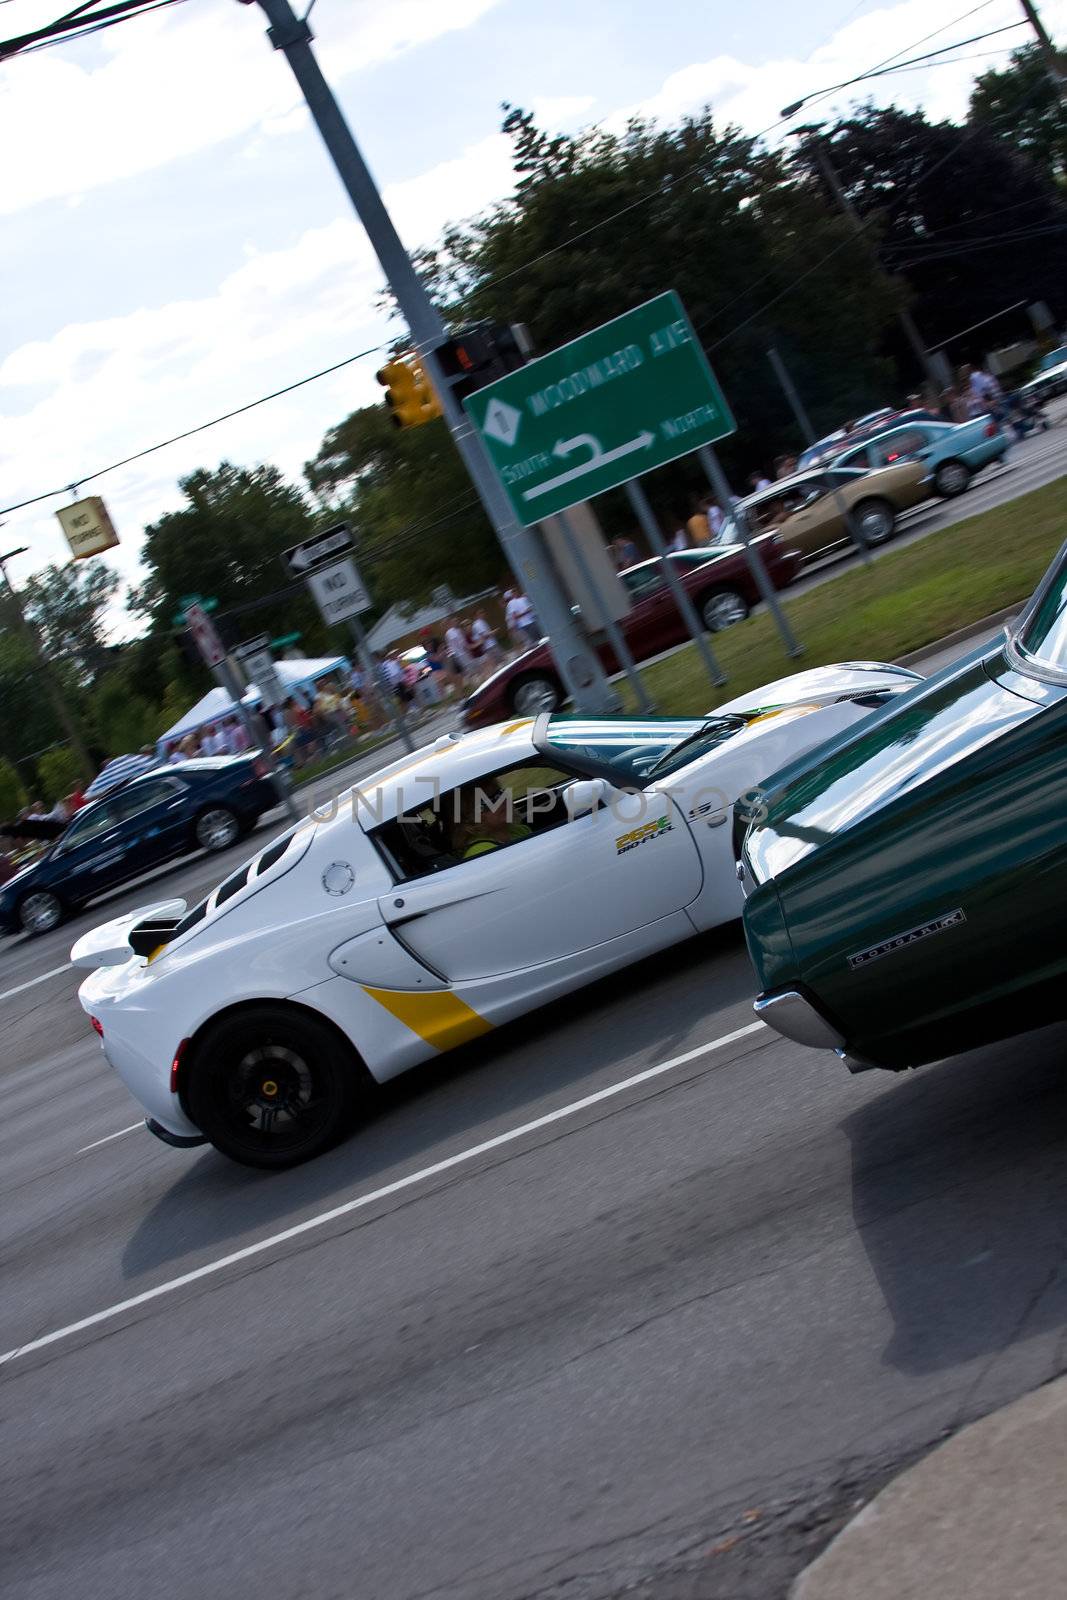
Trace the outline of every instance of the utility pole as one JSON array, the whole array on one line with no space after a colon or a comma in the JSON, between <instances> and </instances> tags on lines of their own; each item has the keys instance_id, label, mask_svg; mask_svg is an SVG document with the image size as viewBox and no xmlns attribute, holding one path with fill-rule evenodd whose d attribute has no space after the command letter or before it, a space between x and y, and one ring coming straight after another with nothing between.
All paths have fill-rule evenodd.
<instances>
[{"instance_id":1,"label":"utility pole","mask_svg":"<svg viewBox=\"0 0 1067 1600\"><path fill-rule=\"evenodd\" d=\"M289 0L257 0L269 22L268 37L273 47L284 53L339 176L370 241L438 397L443 416L521 589L525 590L550 641L565 686L580 712L594 715L611 707L614 698L596 654L579 632L539 538L517 522L496 477L481 438L449 386L436 352L448 334L398 235L360 151L311 48L312 34L306 19L297 19Z\"/></svg>"},{"instance_id":2,"label":"utility pole","mask_svg":"<svg viewBox=\"0 0 1067 1600\"><path fill-rule=\"evenodd\" d=\"M866 233L865 225L843 189L838 175L831 161L822 130L818 125L809 124L790 131L802 139L802 147L806 148L816 163L826 185L839 207L847 215L856 235ZM897 319L908 342L928 381L940 391L942 387L940 377L908 308L902 307L897 311Z\"/></svg>"},{"instance_id":3,"label":"utility pole","mask_svg":"<svg viewBox=\"0 0 1067 1600\"><path fill-rule=\"evenodd\" d=\"M76 756L83 777L88 783L95 775L94 766L84 742L80 728L66 701L61 687L56 678L37 631L31 624L25 613L19 596L7 574L6 563L14 557L26 552L27 547L20 547L0 556L0 571L6 591L13 605L20 629L37 662L43 683L56 715Z\"/></svg>"},{"instance_id":4,"label":"utility pole","mask_svg":"<svg viewBox=\"0 0 1067 1600\"><path fill-rule=\"evenodd\" d=\"M1067 66L1062 55L1057 51L1034 4L1029 0L1021 0L1022 8L1034 31L1049 75L1058 92L1061 101L1067 106Z\"/></svg>"}]
</instances>

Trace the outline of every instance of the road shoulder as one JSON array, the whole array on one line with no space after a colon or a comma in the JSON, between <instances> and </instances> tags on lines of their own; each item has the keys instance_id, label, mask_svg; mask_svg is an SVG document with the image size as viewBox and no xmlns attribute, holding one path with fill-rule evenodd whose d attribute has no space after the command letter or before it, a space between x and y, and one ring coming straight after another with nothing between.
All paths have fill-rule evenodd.
<instances>
[{"instance_id":1,"label":"road shoulder","mask_svg":"<svg viewBox=\"0 0 1067 1600\"><path fill-rule=\"evenodd\" d=\"M1057 1600L1063 1595L1067 1548L1067 1378L1060 1378L967 1427L894 1480L846 1526L820 1557L800 1575L790 1594L795 1600L929 1600L1007 1600Z\"/></svg>"}]
</instances>

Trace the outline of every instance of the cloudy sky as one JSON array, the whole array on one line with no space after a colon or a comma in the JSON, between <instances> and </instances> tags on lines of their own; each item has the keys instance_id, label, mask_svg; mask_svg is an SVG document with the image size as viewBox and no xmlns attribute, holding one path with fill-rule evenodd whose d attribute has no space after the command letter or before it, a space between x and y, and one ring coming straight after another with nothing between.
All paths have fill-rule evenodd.
<instances>
[{"instance_id":1,"label":"cloudy sky","mask_svg":"<svg viewBox=\"0 0 1067 1600\"><path fill-rule=\"evenodd\" d=\"M96 468L389 338L374 305L382 277L304 112L284 57L268 48L259 7L226 0L190 0L88 39L18 57L0 67L0 203L4 232L4 290L0 304L0 507L76 481ZM850 77L893 55L903 58L1019 19L1017 0L809 0L805 3L669 0L316 0L312 21L322 62L409 247L432 241L447 221L470 215L510 190L507 143L498 132L501 100L533 108L546 126L570 130L640 111L668 121L710 102L719 117L762 131L786 102ZM274 462L295 478L328 427L354 407L379 397L375 356L86 487L105 496L123 542L113 565L133 579L144 524L179 504L177 478L200 464ZM946 116L964 110L971 79L1027 38L1023 28L957 52L967 59L881 78L877 96ZM67 554L51 502L7 514L3 548L31 547L10 569L15 580ZM23 31L68 9L57 0L0 0L0 37ZM1067 0L1043 0L1043 16L1060 40L1067 34ZM861 90L824 101L820 113L846 108Z\"/></svg>"}]
</instances>

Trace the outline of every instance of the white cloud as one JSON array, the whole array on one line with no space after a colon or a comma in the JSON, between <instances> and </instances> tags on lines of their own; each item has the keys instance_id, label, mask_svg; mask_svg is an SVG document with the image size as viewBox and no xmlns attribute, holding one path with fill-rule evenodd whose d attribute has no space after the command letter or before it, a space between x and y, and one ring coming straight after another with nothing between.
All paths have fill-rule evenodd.
<instances>
[{"instance_id":1,"label":"white cloud","mask_svg":"<svg viewBox=\"0 0 1067 1600\"><path fill-rule=\"evenodd\" d=\"M621 126L635 112L668 124L710 103L719 121L733 121L751 133L773 127L785 105L848 80L896 54L902 60L1023 19L1014 0L996 0L962 21L959 0L904 0L898 4L884 5L851 21L803 60L776 56L755 64L724 54L690 65L671 75L654 95L612 116L612 126ZM1004 55L921 67L876 78L843 90L804 111L815 120L829 117L871 97L875 102L924 107L932 120L964 113L975 73L1008 60L1008 52L1031 38L1024 24L1014 31L961 50L960 56L1004 47ZM1043 15L1050 28L1067 28L1067 0L1044 0Z\"/></svg>"},{"instance_id":2,"label":"white cloud","mask_svg":"<svg viewBox=\"0 0 1067 1600\"><path fill-rule=\"evenodd\" d=\"M24 342L0 362L0 475L7 503L41 492L226 410L367 347L389 341L397 331L374 306L383 277L359 223L348 215L303 233L292 246L250 253L208 296L140 307L124 315L68 325L47 339ZM294 479L325 433L346 412L381 396L373 377L380 358L374 357L87 486L85 492L104 494L124 543L108 560L128 579L136 579L141 528L178 503L177 478L193 468L226 457L241 462L272 461ZM510 188L507 140L495 134L452 160L385 191L386 202L409 248L435 238L446 222L482 208ZM66 558L53 501L11 515L11 527L32 549L23 569Z\"/></svg>"},{"instance_id":3,"label":"white cloud","mask_svg":"<svg viewBox=\"0 0 1067 1600\"><path fill-rule=\"evenodd\" d=\"M0 212L13 212L48 199L87 193L98 186L157 169L173 159L204 151L259 126L278 133L300 125L306 116L288 66L265 40L262 12L236 6L232 0L198 0L197 4L143 17L95 37L92 43L30 53L16 59L0 78L0 147L9 155L0 189ZM447 33L471 26L499 0L407 0L349 0L316 14L317 48L325 72L336 82L353 72L366 70ZM55 11L51 4L19 17L24 28Z\"/></svg>"},{"instance_id":4,"label":"white cloud","mask_svg":"<svg viewBox=\"0 0 1067 1600\"><path fill-rule=\"evenodd\" d=\"M186 299L143 303L124 315L72 323L45 339L23 340L0 364L0 477L7 502L40 492L392 335L374 303L382 278L359 225L346 213L279 249L253 249L208 292ZM259 13L225 0L202 1L107 33L78 66L61 50L26 58L0 78L0 144L20 157L7 163L0 191L0 208L15 209L51 197L79 206L98 184L153 169L174 158L241 134L245 151L261 136L295 127L295 95L287 70L263 40ZM270 460L294 477L325 431L350 409L378 397L374 357L109 476L88 488L107 498L124 543L112 563L127 577L135 577L141 528L179 502L176 479L204 462ZM725 55L684 67L646 99L615 114L613 125L635 110L670 122L711 100L718 115L756 131L774 121L782 104L850 76L958 15L961 0L901 0L853 20L804 62L775 57L756 64ZM495 0L347 1L315 9L324 66L331 78L414 47L450 28L470 26ZM387 193L388 204L409 247L434 239L444 223L476 213L511 189L510 142L495 133ZM961 111L972 74L988 63L978 62L873 82L876 99L923 97L934 116ZM67 555L50 502L9 516L8 536L32 547L15 576ZM590 96L536 98L538 120L550 127L576 125L594 103ZM930 40L928 48L1017 18L1011 0L997 0L969 23ZM91 203L77 217L80 243L107 272L109 240L93 235ZM1067 0L1045 0L1049 26L1067 31ZM300 193L288 197L278 236L300 215ZM865 95L862 86L819 108L822 115ZM169 71L158 73L162 41Z\"/></svg>"}]
</instances>

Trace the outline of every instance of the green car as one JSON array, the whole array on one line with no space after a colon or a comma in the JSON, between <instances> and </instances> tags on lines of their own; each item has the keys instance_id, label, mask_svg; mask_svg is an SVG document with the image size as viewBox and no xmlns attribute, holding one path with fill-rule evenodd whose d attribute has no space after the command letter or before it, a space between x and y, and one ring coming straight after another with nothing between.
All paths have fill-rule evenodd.
<instances>
[{"instance_id":1,"label":"green car","mask_svg":"<svg viewBox=\"0 0 1067 1600\"><path fill-rule=\"evenodd\" d=\"M737 818L738 876L747 895L743 922L761 990L754 1009L764 1021L795 1042L835 1050L852 1072L874 1067L902 1070L1067 1017L1067 544L1016 623L1000 638L875 712L856 729L779 772L760 786L748 819Z\"/></svg>"}]
</instances>

